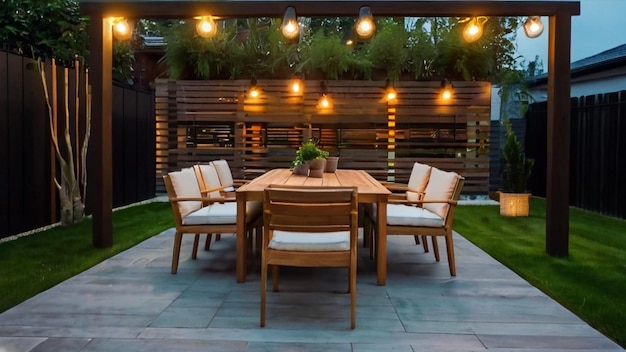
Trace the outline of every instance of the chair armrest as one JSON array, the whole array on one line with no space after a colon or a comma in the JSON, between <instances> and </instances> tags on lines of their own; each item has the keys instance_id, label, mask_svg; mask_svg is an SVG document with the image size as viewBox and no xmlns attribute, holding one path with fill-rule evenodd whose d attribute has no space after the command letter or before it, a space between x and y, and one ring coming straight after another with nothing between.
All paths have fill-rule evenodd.
<instances>
[{"instance_id":1,"label":"chair armrest","mask_svg":"<svg viewBox=\"0 0 626 352\"><path fill-rule=\"evenodd\" d=\"M169 198L170 202L174 202L195 201L202 202L206 204L219 203L223 203L228 200L227 199L223 197L178 197L174 198Z\"/></svg>"},{"instance_id":2,"label":"chair armrest","mask_svg":"<svg viewBox=\"0 0 626 352\"><path fill-rule=\"evenodd\" d=\"M236 201L236 192L232 191L228 192L224 191L225 192L221 192L222 196L227 200L225 201Z\"/></svg>"},{"instance_id":3,"label":"chair armrest","mask_svg":"<svg viewBox=\"0 0 626 352\"><path fill-rule=\"evenodd\" d=\"M205 189L201 189L200 191L202 195L204 195L213 192L217 191L221 192L223 191L225 187L221 186L219 186L217 187L209 188Z\"/></svg>"},{"instance_id":4,"label":"chair armrest","mask_svg":"<svg viewBox=\"0 0 626 352\"><path fill-rule=\"evenodd\" d=\"M233 179L233 186L238 187L250 182L252 180L240 179Z\"/></svg>"},{"instance_id":5,"label":"chair armrest","mask_svg":"<svg viewBox=\"0 0 626 352\"><path fill-rule=\"evenodd\" d=\"M447 199L445 200L421 200L415 203L421 204L432 203L439 203L443 204L444 203L452 205L456 205L458 204L458 200Z\"/></svg>"},{"instance_id":6,"label":"chair armrest","mask_svg":"<svg viewBox=\"0 0 626 352\"><path fill-rule=\"evenodd\" d=\"M405 184L390 182L382 182L383 186L384 186L389 190L392 192L405 192L408 190L408 186L409 185Z\"/></svg>"},{"instance_id":7,"label":"chair armrest","mask_svg":"<svg viewBox=\"0 0 626 352\"><path fill-rule=\"evenodd\" d=\"M388 199L391 203L392 199L394 201L405 202L407 201L406 194L404 193L391 193Z\"/></svg>"},{"instance_id":8,"label":"chair armrest","mask_svg":"<svg viewBox=\"0 0 626 352\"><path fill-rule=\"evenodd\" d=\"M413 205L421 207L425 204L430 203L449 204L455 206L458 204L458 200L449 200L451 199L443 200L425 200L413 201L409 201L405 199L393 197L388 198L388 203L393 204L398 204Z\"/></svg>"}]
</instances>

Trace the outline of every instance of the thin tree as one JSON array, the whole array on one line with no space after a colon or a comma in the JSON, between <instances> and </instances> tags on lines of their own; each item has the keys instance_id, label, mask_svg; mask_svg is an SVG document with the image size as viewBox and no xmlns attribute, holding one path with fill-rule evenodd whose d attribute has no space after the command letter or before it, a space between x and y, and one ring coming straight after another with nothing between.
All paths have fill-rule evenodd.
<instances>
[{"instance_id":1,"label":"thin tree","mask_svg":"<svg viewBox=\"0 0 626 352\"><path fill-rule=\"evenodd\" d=\"M61 225L67 225L79 222L84 218L87 180L86 175L86 161L91 125L91 95L89 87L89 79L88 70L85 70L85 101L86 105L84 118L85 130L82 144L79 150L80 113L79 74L81 67L79 60L75 61L74 68L76 72L76 88L73 93L75 108L74 119L71 119L69 104L70 100L69 85L69 69L64 67L63 88L63 95L65 110L65 121L63 134L59 137L57 122L58 103L56 98L57 90L56 63L54 59L51 60L51 85L53 98L50 97L45 69L45 63L38 59L36 68L40 76L47 106L51 139L60 171L60 179L54 178L55 184L59 192L61 211ZM72 135L69 131L74 127L76 141L72 141ZM63 142L64 149L60 148ZM73 127L71 121L75 122ZM62 136L62 141L58 140Z\"/></svg>"}]
</instances>

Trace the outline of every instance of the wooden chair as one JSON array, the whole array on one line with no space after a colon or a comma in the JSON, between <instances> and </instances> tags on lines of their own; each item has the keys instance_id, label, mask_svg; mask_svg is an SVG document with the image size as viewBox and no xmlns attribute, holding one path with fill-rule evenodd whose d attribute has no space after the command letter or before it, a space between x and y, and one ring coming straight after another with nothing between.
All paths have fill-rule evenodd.
<instances>
[{"instance_id":1,"label":"wooden chair","mask_svg":"<svg viewBox=\"0 0 626 352\"><path fill-rule=\"evenodd\" d=\"M226 192L224 187L222 186L217 172L214 165L210 163L206 164L198 164L193 166L193 167L200 190L202 196L211 198L215 201L223 202L228 201L236 201L235 197L230 193L234 192ZM213 234L207 234L205 242L205 250L209 250ZM220 240L221 236L220 232L215 234L216 241Z\"/></svg>"},{"instance_id":2,"label":"wooden chair","mask_svg":"<svg viewBox=\"0 0 626 352\"><path fill-rule=\"evenodd\" d=\"M356 187L332 187L279 186L271 185L264 190L264 223L261 266L261 298L260 327L265 326L267 278L268 265L272 265L273 291L278 291L279 277L279 266L317 267L349 267L349 290L351 302L351 328L355 329L356 311L356 281L358 214L358 199Z\"/></svg>"},{"instance_id":3,"label":"wooden chair","mask_svg":"<svg viewBox=\"0 0 626 352\"><path fill-rule=\"evenodd\" d=\"M450 274L456 277L452 225L455 211L464 181L463 177L453 172L446 172L433 167L430 173L429 180L422 199L415 201L390 201L387 206L387 235L401 235L422 236L425 243L425 236L431 236L436 261L440 261L439 251L436 236L441 236L445 237ZM377 221L374 212L369 214L368 219L371 223L366 227L371 237Z\"/></svg>"},{"instance_id":4,"label":"wooden chair","mask_svg":"<svg viewBox=\"0 0 626 352\"><path fill-rule=\"evenodd\" d=\"M217 172L220 182L223 187L225 192L235 192L236 188L246 183L248 181L239 179L234 179L229 165L227 161L223 159L219 159L211 162L211 163L215 168Z\"/></svg>"},{"instance_id":5,"label":"wooden chair","mask_svg":"<svg viewBox=\"0 0 626 352\"><path fill-rule=\"evenodd\" d=\"M177 271L183 234L195 234L192 258L196 260L199 235L203 233L209 234L218 233L236 233L237 204L233 202L220 202L222 198L203 197L200 190L194 170L190 168L186 168L179 171L171 172L164 176L164 180L169 200L171 204L174 216L176 229L173 247L171 273L175 275ZM260 202L248 202L246 209L246 221L250 229L259 228L261 223L262 207ZM216 191L212 189L207 192Z\"/></svg>"},{"instance_id":6,"label":"wooden chair","mask_svg":"<svg viewBox=\"0 0 626 352\"><path fill-rule=\"evenodd\" d=\"M430 177L432 166L416 162L414 164L407 184L403 184L390 182L384 184L392 193L389 198L389 203L395 203L404 204L420 202L424 198L425 192ZM368 243L372 243L373 232L367 227L371 222L364 221L364 233L371 235L366 237ZM365 211L370 218L374 217L375 208L371 206ZM428 252L428 245L425 236L422 236L422 243L425 252ZM414 235L415 245L420 244L419 235ZM374 246L369 246L370 252L370 259L372 259Z\"/></svg>"}]
</instances>

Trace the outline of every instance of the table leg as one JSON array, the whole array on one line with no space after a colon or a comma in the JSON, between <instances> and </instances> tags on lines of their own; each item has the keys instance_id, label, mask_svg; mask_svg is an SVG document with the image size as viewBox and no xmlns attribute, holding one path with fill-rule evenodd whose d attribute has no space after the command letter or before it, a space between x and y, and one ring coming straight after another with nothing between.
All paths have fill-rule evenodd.
<instances>
[{"instance_id":1,"label":"table leg","mask_svg":"<svg viewBox=\"0 0 626 352\"><path fill-rule=\"evenodd\" d=\"M386 269L387 235L386 227L387 219L387 196L379 196L377 200L377 219L376 244L377 276L377 283L380 287L386 285L386 275L387 267Z\"/></svg>"},{"instance_id":2,"label":"table leg","mask_svg":"<svg viewBox=\"0 0 626 352\"><path fill-rule=\"evenodd\" d=\"M247 267L247 260L246 219L246 201L247 201L245 192L236 192L237 210L237 222L236 226L237 230L236 235L236 273L237 283L245 283Z\"/></svg>"}]
</instances>

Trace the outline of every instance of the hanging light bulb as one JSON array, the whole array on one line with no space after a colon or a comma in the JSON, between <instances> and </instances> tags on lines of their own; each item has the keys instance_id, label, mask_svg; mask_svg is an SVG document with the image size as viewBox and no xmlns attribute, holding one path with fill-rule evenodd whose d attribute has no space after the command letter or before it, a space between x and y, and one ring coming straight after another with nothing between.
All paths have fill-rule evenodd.
<instances>
[{"instance_id":1,"label":"hanging light bulb","mask_svg":"<svg viewBox=\"0 0 626 352\"><path fill-rule=\"evenodd\" d=\"M321 110L330 110L332 109L334 105L332 99L328 93L327 85L325 81L321 81L320 84L321 91L321 95L317 103L317 108Z\"/></svg>"},{"instance_id":2,"label":"hanging light bulb","mask_svg":"<svg viewBox=\"0 0 626 352\"><path fill-rule=\"evenodd\" d=\"M481 16L479 17L474 17L465 21L468 21L463 31L463 39L469 43L473 42L477 40L482 36L484 23L489 19Z\"/></svg>"},{"instance_id":3,"label":"hanging light bulb","mask_svg":"<svg viewBox=\"0 0 626 352\"><path fill-rule=\"evenodd\" d=\"M198 35L204 38L209 38L213 36L217 33L217 27L214 21L211 16L200 16L202 17L197 17L198 21L196 24L196 31Z\"/></svg>"},{"instance_id":4,"label":"hanging light bulb","mask_svg":"<svg viewBox=\"0 0 626 352\"><path fill-rule=\"evenodd\" d=\"M443 79L441 83L441 98L444 100L449 100L452 98L453 92L453 86L451 82L447 79Z\"/></svg>"},{"instance_id":5,"label":"hanging light bulb","mask_svg":"<svg viewBox=\"0 0 626 352\"><path fill-rule=\"evenodd\" d=\"M356 22L355 27L355 31L358 39L363 40L367 40L372 38L376 30L376 26L370 9L368 6L362 6L359 11L359 17Z\"/></svg>"},{"instance_id":6,"label":"hanging light bulb","mask_svg":"<svg viewBox=\"0 0 626 352\"><path fill-rule=\"evenodd\" d=\"M286 8L286 9L281 27L281 31L284 37L288 40L295 40L299 38L300 30L296 15L295 8L290 6Z\"/></svg>"},{"instance_id":7,"label":"hanging light bulb","mask_svg":"<svg viewBox=\"0 0 626 352\"><path fill-rule=\"evenodd\" d=\"M248 91L250 98L257 98L259 97L261 93L261 89L257 86L257 82L256 78L252 78L249 90Z\"/></svg>"},{"instance_id":8,"label":"hanging light bulb","mask_svg":"<svg viewBox=\"0 0 626 352\"><path fill-rule=\"evenodd\" d=\"M118 18L113 21L113 34L117 40L127 40L131 38L132 36L132 29L128 22L125 18Z\"/></svg>"},{"instance_id":9,"label":"hanging light bulb","mask_svg":"<svg viewBox=\"0 0 626 352\"><path fill-rule=\"evenodd\" d=\"M542 22L539 16L531 16L526 19L526 20L523 25L525 34L529 38L536 38L542 34L544 27Z\"/></svg>"},{"instance_id":10,"label":"hanging light bulb","mask_svg":"<svg viewBox=\"0 0 626 352\"><path fill-rule=\"evenodd\" d=\"M301 79L295 78L291 80L290 84L289 88L290 87L291 92L297 95L301 95L303 92L303 88Z\"/></svg>"},{"instance_id":11,"label":"hanging light bulb","mask_svg":"<svg viewBox=\"0 0 626 352\"><path fill-rule=\"evenodd\" d=\"M318 109L323 110L329 110L333 108L333 102L331 97L327 94L322 94L322 95L318 101L317 105Z\"/></svg>"},{"instance_id":12,"label":"hanging light bulb","mask_svg":"<svg viewBox=\"0 0 626 352\"><path fill-rule=\"evenodd\" d=\"M393 81L389 80L387 81L386 94L386 98L388 102L393 102L396 100L397 96L397 92L393 83Z\"/></svg>"}]
</instances>

